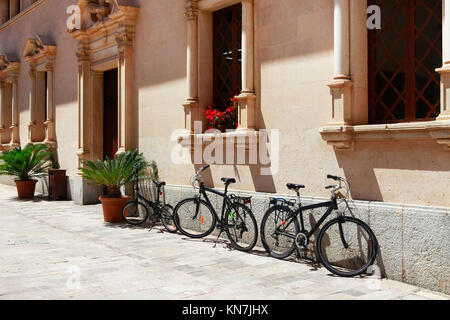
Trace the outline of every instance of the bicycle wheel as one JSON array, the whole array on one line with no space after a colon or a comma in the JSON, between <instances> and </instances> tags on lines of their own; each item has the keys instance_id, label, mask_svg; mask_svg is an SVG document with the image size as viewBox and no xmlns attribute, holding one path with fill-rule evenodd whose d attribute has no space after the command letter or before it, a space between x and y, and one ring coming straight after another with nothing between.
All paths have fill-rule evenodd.
<instances>
[{"instance_id":1,"label":"bicycle wheel","mask_svg":"<svg viewBox=\"0 0 450 320\"><path fill-rule=\"evenodd\" d=\"M367 269L375 260L378 246L376 238L370 227L361 220L351 217L342 216L329 221L322 229L319 234L316 243L316 249L319 259L328 270L337 275L345 277L352 277L364 273Z\"/></svg>"},{"instance_id":2,"label":"bicycle wheel","mask_svg":"<svg viewBox=\"0 0 450 320\"><path fill-rule=\"evenodd\" d=\"M286 206L274 206L265 213L261 223L261 241L266 251L273 257L279 259L283 259L292 254L295 249L295 237L300 231L299 223L296 218L292 218L287 221L285 220L292 214L292 210Z\"/></svg>"},{"instance_id":3,"label":"bicycle wheel","mask_svg":"<svg viewBox=\"0 0 450 320\"><path fill-rule=\"evenodd\" d=\"M214 230L216 222L216 217L212 209L205 201L195 198L190 198L182 201L174 208L174 221L176 226L181 233L192 238L201 238L207 236Z\"/></svg>"},{"instance_id":4,"label":"bicycle wheel","mask_svg":"<svg viewBox=\"0 0 450 320\"><path fill-rule=\"evenodd\" d=\"M175 233L177 232L177 228L174 222L173 211L173 207L167 204L162 207L161 212L161 221L166 230L171 233Z\"/></svg>"},{"instance_id":5,"label":"bicycle wheel","mask_svg":"<svg viewBox=\"0 0 450 320\"><path fill-rule=\"evenodd\" d=\"M253 214L250 209L246 206L242 204L235 203L232 208L228 207L225 216L224 222L227 227L226 232L230 241L237 250L244 251L250 251L256 245L258 234L258 230L256 220Z\"/></svg>"},{"instance_id":6,"label":"bicycle wheel","mask_svg":"<svg viewBox=\"0 0 450 320\"><path fill-rule=\"evenodd\" d=\"M126 204L122 210L122 215L124 219L124 220L133 225L139 225L145 222L149 214L147 207L143 204L137 201L131 201Z\"/></svg>"}]
</instances>

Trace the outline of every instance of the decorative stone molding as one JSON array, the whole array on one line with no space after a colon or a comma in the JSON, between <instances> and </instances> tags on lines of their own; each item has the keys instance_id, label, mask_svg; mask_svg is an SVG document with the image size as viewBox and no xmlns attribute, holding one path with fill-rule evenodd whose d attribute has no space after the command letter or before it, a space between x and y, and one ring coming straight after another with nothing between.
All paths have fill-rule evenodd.
<instances>
[{"instance_id":1,"label":"decorative stone molding","mask_svg":"<svg viewBox=\"0 0 450 320\"><path fill-rule=\"evenodd\" d=\"M30 67L29 73L31 81L30 108L30 122L28 126L28 144L44 143L54 150L57 146L56 139L55 116L53 72L54 72L54 63L57 51L57 47L52 45L47 45L39 36L27 40L22 53L23 58L29 63ZM46 100L47 105L43 106ZM41 97L45 95L45 100ZM46 109L46 114L43 113Z\"/></svg>"},{"instance_id":2,"label":"decorative stone molding","mask_svg":"<svg viewBox=\"0 0 450 320\"><path fill-rule=\"evenodd\" d=\"M19 127L18 96L18 78L20 67L20 63L16 62L11 62L6 55L0 53L0 150L8 150L20 146ZM8 95L6 93L6 86L9 86Z\"/></svg>"},{"instance_id":3,"label":"decorative stone molding","mask_svg":"<svg viewBox=\"0 0 450 320\"><path fill-rule=\"evenodd\" d=\"M330 125L352 125L352 96L353 82L349 80L341 79L336 79L333 83L328 85L330 89L332 97L332 111Z\"/></svg>"},{"instance_id":4,"label":"decorative stone molding","mask_svg":"<svg viewBox=\"0 0 450 320\"><path fill-rule=\"evenodd\" d=\"M186 0L186 6L184 14L187 19L188 20L197 20L198 18L198 0Z\"/></svg>"},{"instance_id":5,"label":"decorative stone molding","mask_svg":"<svg viewBox=\"0 0 450 320\"><path fill-rule=\"evenodd\" d=\"M134 50L135 28L139 12L139 8L132 6L124 5L130 1L116 0L94 1L78 0L77 4L80 8L81 14L81 29L66 30L78 43L76 54L79 66L78 73L79 142L77 154L81 165L83 160L95 160L103 158L103 146L95 141L102 135L102 127L93 121L103 110L102 99L94 96L103 72L114 68L118 68L119 90L118 109L119 128L118 137L118 153L138 147L136 139L137 118L135 90L134 63Z\"/></svg>"},{"instance_id":6,"label":"decorative stone molding","mask_svg":"<svg viewBox=\"0 0 450 320\"><path fill-rule=\"evenodd\" d=\"M444 121L449 121L450 123L450 63L448 63L443 66L443 67L436 70L441 76L441 109L439 117L436 119Z\"/></svg>"},{"instance_id":7,"label":"decorative stone molding","mask_svg":"<svg viewBox=\"0 0 450 320\"><path fill-rule=\"evenodd\" d=\"M333 146L337 150L343 151L346 150L353 151L355 142L386 141L414 141L425 140L434 141L443 146L446 151L450 150L450 121L435 121L433 122L420 122L406 123L371 125L343 126L328 126L320 129L320 133L322 137L328 144Z\"/></svg>"},{"instance_id":8,"label":"decorative stone molding","mask_svg":"<svg viewBox=\"0 0 450 320\"><path fill-rule=\"evenodd\" d=\"M120 9L120 3L124 1L116 0L78 0L77 4L80 9L81 19L81 30L85 31L99 23L106 21L110 15L117 13ZM78 29L69 30L70 33Z\"/></svg>"},{"instance_id":9,"label":"decorative stone molding","mask_svg":"<svg viewBox=\"0 0 450 320\"><path fill-rule=\"evenodd\" d=\"M238 129L241 133L246 131L250 132L256 130L256 98L254 80L254 0L249 0L186 0L185 12L185 16L187 20L187 93L185 102L183 105L185 113L185 126L186 134L194 134L194 122L203 122L203 117L199 109L199 67L198 63L199 59L199 48L198 25L199 21L198 17L200 12L212 12L237 3L242 3L242 88L242 92L237 96L239 112Z\"/></svg>"}]
</instances>

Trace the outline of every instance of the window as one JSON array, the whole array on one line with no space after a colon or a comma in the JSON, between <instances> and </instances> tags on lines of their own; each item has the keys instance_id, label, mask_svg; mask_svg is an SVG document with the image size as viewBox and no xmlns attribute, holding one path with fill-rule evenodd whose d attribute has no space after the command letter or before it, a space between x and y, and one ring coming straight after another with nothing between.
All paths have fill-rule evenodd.
<instances>
[{"instance_id":1,"label":"window","mask_svg":"<svg viewBox=\"0 0 450 320\"><path fill-rule=\"evenodd\" d=\"M431 120L439 116L440 110L440 75L434 70L442 65L442 0L370 0L371 3L380 6L382 14L382 29L369 31L369 111L371 123L388 123Z\"/></svg>"},{"instance_id":2,"label":"window","mask_svg":"<svg viewBox=\"0 0 450 320\"><path fill-rule=\"evenodd\" d=\"M223 108L230 105L229 99L241 93L242 87L242 73L241 69L242 57L242 6L241 3L213 12L213 59L214 71L213 80L213 100L216 107Z\"/></svg>"}]
</instances>

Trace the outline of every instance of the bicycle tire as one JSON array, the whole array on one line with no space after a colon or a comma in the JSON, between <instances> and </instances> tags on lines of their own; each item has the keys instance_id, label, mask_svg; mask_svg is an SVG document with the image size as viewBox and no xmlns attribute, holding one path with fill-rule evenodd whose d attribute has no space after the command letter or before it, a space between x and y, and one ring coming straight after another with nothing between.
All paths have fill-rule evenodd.
<instances>
[{"instance_id":1,"label":"bicycle tire","mask_svg":"<svg viewBox=\"0 0 450 320\"><path fill-rule=\"evenodd\" d=\"M283 259L291 255L294 251L296 247L295 240L285 236L283 236L280 242L280 235L275 235L275 228L279 227L287 217L291 215L292 211L289 207L276 205L270 208L264 215L261 224L260 236L263 246L270 256L279 259ZM287 226L291 228L288 233L296 236L300 231L299 223L296 217L294 217L292 222Z\"/></svg>"},{"instance_id":2,"label":"bicycle tire","mask_svg":"<svg viewBox=\"0 0 450 320\"><path fill-rule=\"evenodd\" d=\"M202 238L207 236L212 233L216 226L216 217L211 207L203 200L195 198L190 198L183 200L177 204L174 210L174 221L177 228L182 234L191 238ZM196 215L196 209L197 203L199 206L199 210Z\"/></svg>"},{"instance_id":3,"label":"bicycle tire","mask_svg":"<svg viewBox=\"0 0 450 320\"><path fill-rule=\"evenodd\" d=\"M166 230L171 233L175 233L177 232L177 228L174 222L173 209L174 208L170 205L166 204L161 209L160 215L161 217L161 221Z\"/></svg>"},{"instance_id":4,"label":"bicycle tire","mask_svg":"<svg viewBox=\"0 0 450 320\"><path fill-rule=\"evenodd\" d=\"M378 249L378 242L373 232L367 224L360 220L355 218L342 216L331 220L324 225L319 234L316 243L316 251L319 259L326 269L335 274L344 277L353 277L364 273L375 261ZM347 255L351 251L363 254L367 250L367 259L360 267L352 268L359 259L358 257L349 259L336 258L337 262L329 261L334 257L338 256L340 249L344 249ZM366 249L362 237L362 231L365 231L370 240ZM345 233L344 238L347 243L349 248L344 248L341 234ZM340 243L335 247L331 247L334 242ZM329 230L337 224L337 229ZM324 240L325 235L327 235L327 240ZM324 252L324 248L327 248L327 252ZM353 249L349 249L351 244Z\"/></svg>"},{"instance_id":5,"label":"bicycle tire","mask_svg":"<svg viewBox=\"0 0 450 320\"><path fill-rule=\"evenodd\" d=\"M147 219L149 215L148 209L145 205L138 201L131 201L127 203L126 203L122 210L122 216L125 221L130 224L135 225L140 225L144 223Z\"/></svg>"},{"instance_id":6,"label":"bicycle tire","mask_svg":"<svg viewBox=\"0 0 450 320\"><path fill-rule=\"evenodd\" d=\"M226 230L227 235L234 248L240 251L247 252L253 249L256 244L258 237L258 229L256 220L253 214L250 209L246 206L239 203L233 204L234 209L227 208L224 221L226 225L234 225L235 227L231 229L227 227ZM243 229L248 231L244 233L238 234L238 227L240 231ZM241 241L237 240L241 237ZM243 222L244 226L241 226Z\"/></svg>"}]
</instances>

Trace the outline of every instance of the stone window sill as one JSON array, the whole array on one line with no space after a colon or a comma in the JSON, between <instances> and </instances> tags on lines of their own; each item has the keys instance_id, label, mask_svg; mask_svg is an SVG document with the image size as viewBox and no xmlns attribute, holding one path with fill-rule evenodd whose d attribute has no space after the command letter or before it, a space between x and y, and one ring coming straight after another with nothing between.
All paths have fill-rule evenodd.
<instances>
[{"instance_id":1,"label":"stone window sill","mask_svg":"<svg viewBox=\"0 0 450 320\"><path fill-rule=\"evenodd\" d=\"M194 134L190 133L180 134L176 137L179 144L183 147L187 148L191 148L193 151L196 145L202 148L212 143L216 143L219 145L233 145L238 148L242 148L246 150L253 150L257 149L261 134L259 131L253 130L237 130L237 131L222 133L223 132L212 133Z\"/></svg>"},{"instance_id":2,"label":"stone window sill","mask_svg":"<svg viewBox=\"0 0 450 320\"><path fill-rule=\"evenodd\" d=\"M337 150L354 150L354 141L401 141L434 140L439 144L443 145L445 151L450 151L450 120L442 120L440 121L414 122L410 123L387 124L373 125L346 125L328 126L322 127L319 131L322 137L328 144L333 146Z\"/></svg>"}]
</instances>

